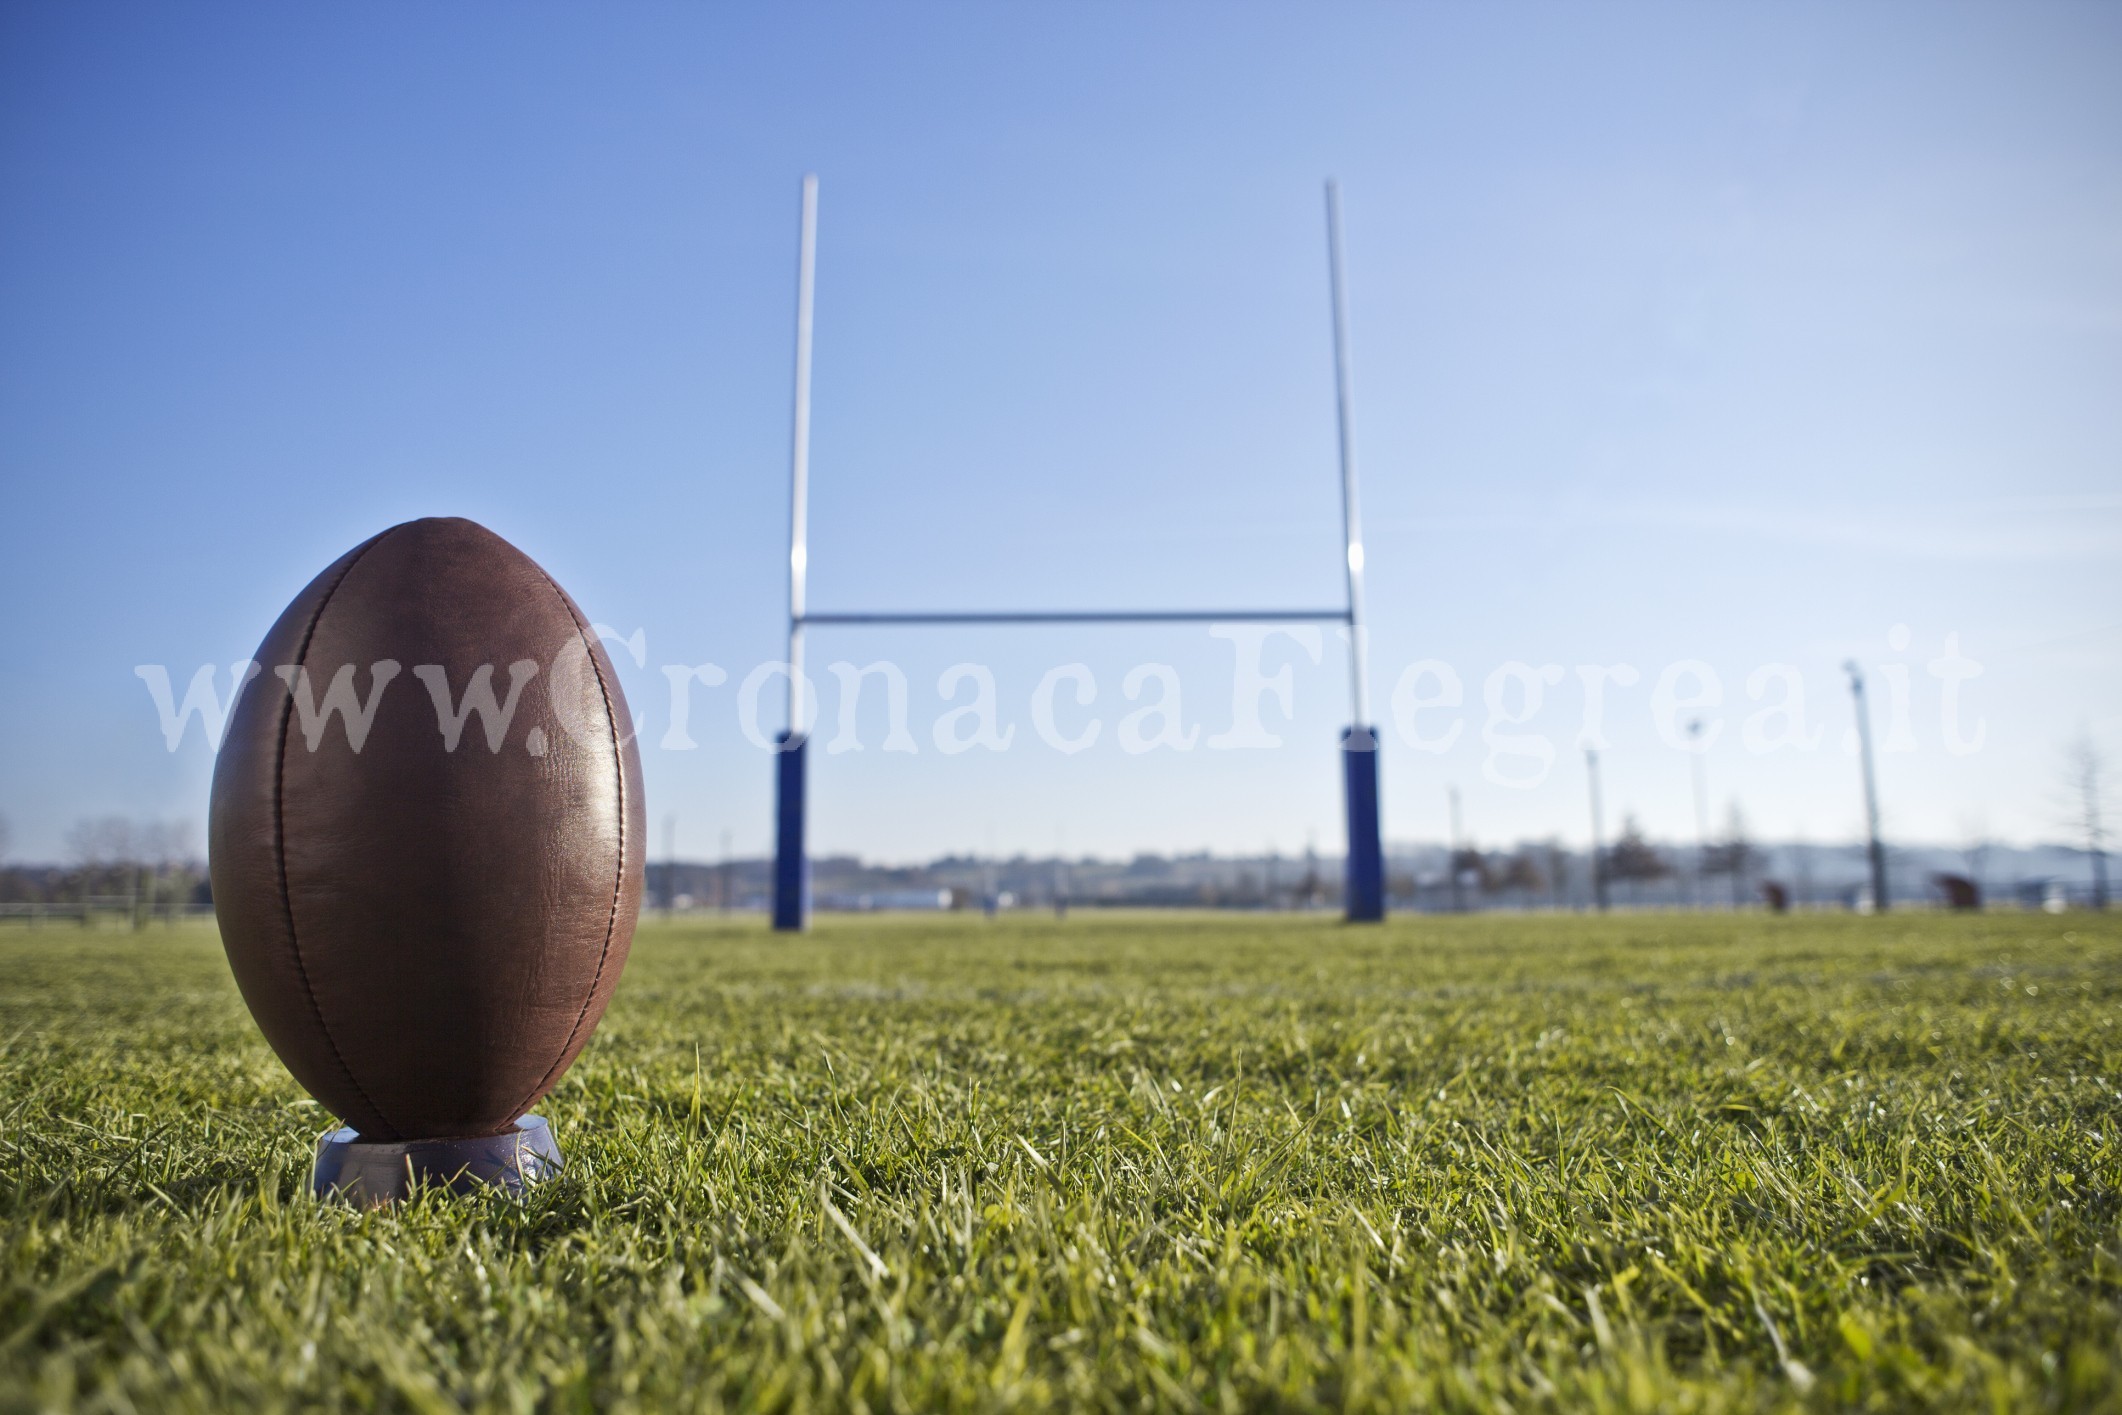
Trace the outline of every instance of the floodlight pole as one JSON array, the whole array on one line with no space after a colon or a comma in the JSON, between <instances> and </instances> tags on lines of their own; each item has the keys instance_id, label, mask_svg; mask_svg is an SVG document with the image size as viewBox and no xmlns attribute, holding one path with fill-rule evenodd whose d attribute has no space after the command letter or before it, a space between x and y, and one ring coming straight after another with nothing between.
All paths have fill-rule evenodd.
<instances>
[{"instance_id":1,"label":"floodlight pole","mask_svg":"<svg viewBox=\"0 0 2122 1415\"><path fill-rule=\"evenodd\" d=\"M1607 876L1603 838L1603 815L1597 750L1587 744L1584 749L1588 782L1591 819L1591 864L1594 904L1599 913L1608 910Z\"/></svg>"},{"instance_id":2,"label":"floodlight pole","mask_svg":"<svg viewBox=\"0 0 2122 1415\"><path fill-rule=\"evenodd\" d=\"M1460 792L1457 785L1447 785L1449 836L1449 866L1450 906L1453 913L1465 913L1464 886L1460 859L1464 853Z\"/></svg>"},{"instance_id":3,"label":"floodlight pole","mask_svg":"<svg viewBox=\"0 0 2122 1415\"><path fill-rule=\"evenodd\" d=\"M667 814L664 823L664 846L665 866L662 904L666 920L674 913L676 892L675 887L676 874L675 843L677 820L676 814Z\"/></svg>"},{"instance_id":4,"label":"floodlight pole","mask_svg":"<svg viewBox=\"0 0 2122 1415\"><path fill-rule=\"evenodd\" d=\"M1693 903L1698 912L1706 907L1706 889L1705 878L1708 861L1708 800L1703 759L1702 720L1696 717L1688 725L1691 784L1697 833L1697 849L1692 883Z\"/></svg>"},{"instance_id":5,"label":"floodlight pole","mask_svg":"<svg viewBox=\"0 0 2122 1415\"><path fill-rule=\"evenodd\" d=\"M1345 918L1350 922L1380 921L1385 915L1385 878L1379 796L1378 737L1368 711L1367 629L1364 612L1364 557L1353 441L1351 368L1338 184L1330 178L1325 187L1328 234L1339 458L1342 490L1352 724L1342 736L1347 837Z\"/></svg>"},{"instance_id":6,"label":"floodlight pole","mask_svg":"<svg viewBox=\"0 0 2122 1415\"><path fill-rule=\"evenodd\" d=\"M802 188L791 464L787 729L779 738L773 926L778 931L800 931L807 926L809 907L805 820L805 764L807 740L802 730L805 719L803 658L807 571L807 498L817 185L816 175L805 175Z\"/></svg>"},{"instance_id":7,"label":"floodlight pole","mask_svg":"<svg viewBox=\"0 0 2122 1415\"><path fill-rule=\"evenodd\" d=\"M1843 665L1849 678L1854 703L1859 743L1867 825L1869 859L1874 912L1885 913L1889 907L1885 853L1881 837L1871 731L1862 669L1853 659Z\"/></svg>"}]
</instances>

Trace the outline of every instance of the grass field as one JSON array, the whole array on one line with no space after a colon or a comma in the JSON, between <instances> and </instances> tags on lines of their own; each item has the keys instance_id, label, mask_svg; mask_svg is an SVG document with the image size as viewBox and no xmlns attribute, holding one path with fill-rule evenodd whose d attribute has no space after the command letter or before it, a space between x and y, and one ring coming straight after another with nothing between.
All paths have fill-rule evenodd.
<instances>
[{"instance_id":1,"label":"grass field","mask_svg":"<svg viewBox=\"0 0 2122 1415\"><path fill-rule=\"evenodd\" d=\"M309 1145L328 1119L296 1089L248 1021L210 930L0 935L0 1409L995 1408L2093 1408L2122 1406L2122 926L2101 917L1459 919L1356 930L1314 919L1080 914L1068 921L832 920L798 943L747 926L646 926L604 1029L546 1106L571 1167L527 1204L428 1198L400 1212L358 1216L302 1197Z\"/></svg>"}]
</instances>

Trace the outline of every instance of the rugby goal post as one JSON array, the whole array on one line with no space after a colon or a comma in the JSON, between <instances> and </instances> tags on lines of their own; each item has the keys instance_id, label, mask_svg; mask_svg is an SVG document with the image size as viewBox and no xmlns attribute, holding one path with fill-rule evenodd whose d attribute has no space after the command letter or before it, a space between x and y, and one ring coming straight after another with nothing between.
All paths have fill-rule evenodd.
<instances>
[{"instance_id":1,"label":"rugby goal post","mask_svg":"<svg viewBox=\"0 0 2122 1415\"><path fill-rule=\"evenodd\" d=\"M1379 735L1370 717L1364 586L1365 565L1354 454L1348 322L1338 186L1330 179L1325 187L1338 442L1344 537L1345 604L1333 609L1205 609L1074 611L813 612L806 600L810 393L818 184L814 174L802 183L796 322L788 575L787 729L777 737L772 927L780 931L806 929L811 911L806 809L808 739L802 731L805 632L808 627L1139 624L1215 622L1331 622L1348 629L1351 725L1340 734L1346 831L1345 916L1349 922L1374 922L1385 918L1386 896L1379 795Z\"/></svg>"}]
</instances>

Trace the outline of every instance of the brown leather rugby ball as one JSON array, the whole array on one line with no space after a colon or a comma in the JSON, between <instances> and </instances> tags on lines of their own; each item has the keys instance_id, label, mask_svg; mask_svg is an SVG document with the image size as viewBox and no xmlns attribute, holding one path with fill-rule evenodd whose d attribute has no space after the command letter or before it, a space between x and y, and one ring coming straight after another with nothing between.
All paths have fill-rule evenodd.
<instances>
[{"instance_id":1,"label":"brown leather rugby ball","mask_svg":"<svg viewBox=\"0 0 2122 1415\"><path fill-rule=\"evenodd\" d=\"M238 985L261 1030L300 1084L369 1141L471 1137L501 1133L545 1095L579 1054L606 1009L627 955L642 893L645 829L639 761L617 675L579 608L531 559L468 519L424 519L392 527L348 552L303 590L271 629L255 657L262 669L238 699L214 768L209 866L222 936Z\"/></svg>"}]
</instances>

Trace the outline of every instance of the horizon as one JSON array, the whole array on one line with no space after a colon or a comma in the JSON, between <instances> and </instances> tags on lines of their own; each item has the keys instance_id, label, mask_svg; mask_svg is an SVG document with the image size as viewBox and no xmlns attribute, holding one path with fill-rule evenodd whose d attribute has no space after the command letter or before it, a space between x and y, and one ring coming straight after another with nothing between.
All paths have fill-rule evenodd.
<instances>
[{"instance_id":1,"label":"horizon","mask_svg":"<svg viewBox=\"0 0 2122 1415\"><path fill-rule=\"evenodd\" d=\"M1313 858L1330 863L1342 861L1345 851L1324 842L1315 848L1248 853L1207 850L1138 850L1120 853L1043 853L1028 851L989 855L977 851L909 857L839 851L813 851L813 865L850 864L866 869L916 870L948 865L1038 863L1120 865L1149 860L1245 864ZM1888 853L1966 856L1971 850L2029 855L2055 853L2090 859L2086 845L2059 837L2020 840L1986 836L1979 839L1884 839ZM1506 856L1533 849L1557 849L1573 859L1588 858L1590 845L1553 835L1493 839L1470 838L1457 847L1487 856ZM685 868L771 864L772 851L667 855L652 847L645 856L645 867L653 871L672 864ZM1800 851L1848 852L1861 856L1867 846L1862 839L1748 836L1744 843L1760 853ZM135 849L124 861L144 865L161 859L179 867L204 867L204 846L186 845L173 852L157 847ZM84 863L83 853L70 844L53 858L0 858L0 870L63 870ZM1430 853L1448 854L1455 848L1448 839L1386 837L1383 845L1387 857L1398 859ZM1693 836L1642 834L1643 843L1670 856L1676 869L1692 869L1686 862L1699 848ZM104 817L77 820L76 827L105 827L120 824L138 833L169 832L182 839L173 822ZM1622 822L1615 821L1606 843L1608 850L1622 831ZM1715 834L1707 842L1712 850L1728 842ZM106 846L97 858L116 862Z\"/></svg>"}]
</instances>

